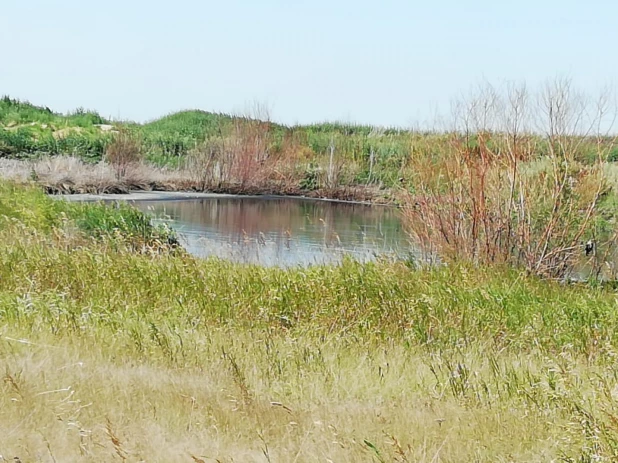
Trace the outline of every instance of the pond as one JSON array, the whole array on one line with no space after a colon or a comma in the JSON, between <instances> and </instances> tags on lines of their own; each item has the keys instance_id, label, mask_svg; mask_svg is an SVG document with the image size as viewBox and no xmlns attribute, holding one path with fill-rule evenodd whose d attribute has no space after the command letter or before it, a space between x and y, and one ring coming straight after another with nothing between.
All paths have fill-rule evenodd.
<instances>
[{"instance_id":1,"label":"pond","mask_svg":"<svg viewBox=\"0 0 618 463\"><path fill-rule=\"evenodd\" d=\"M360 261L368 261L382 255L397 257L410 257L412 250L408 237L403 227L400 212L394 207L311 200L298 198L270 198L216 197L214 198L162 201L133 201L135 206L154 217L154 223L166 223L177 232L184 247L193 254L200 257L214 256L238 262L274 266L301 266L339 262L345 255Z\"/></svg>"}]
</instances>

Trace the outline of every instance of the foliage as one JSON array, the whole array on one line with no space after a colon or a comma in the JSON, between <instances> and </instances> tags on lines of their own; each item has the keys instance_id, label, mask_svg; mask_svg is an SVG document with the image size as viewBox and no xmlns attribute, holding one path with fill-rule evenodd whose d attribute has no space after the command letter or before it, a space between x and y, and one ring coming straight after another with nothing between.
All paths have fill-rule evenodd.
<instances>
[{"instance_id":1,"label":"foliage","mask_svg":"<svg viewBox=\"0 0 618 463\"><path fill-rule=\"evenodd\" d=\"M0 183L0 357L4 366L0 392L0 443L4 453L21 457L40 453L58 461L107 461L115 458L154 461L185 459L241 460L268 455L272 461L312 461L319 457L336 461L360 461L376 458L386 461L614 461L618 455L616 393L618 389L618 316L615 290L610 286L567 285L540 279L509 268L481 268L463 264L418 269L399 263L361 264L348 260L337 266L282 269L238 265L218 260L199 261L184 253L144 252L142 247L125 245L127 235L151 236L154 231L143 216L128 206L76 204L50 199L35 188Z\"/></svg>"},{"instance_id":2,"label":"foliage","mask_svg":"<svg viewBox=\"0 0 618 463\"><path fill-rule=\"evenodd\" d=\"M191 110L175 113L144 124L106 121L95 113L82 110L63 116L49 110L5 97L0 104L0 156L17 158L30 158L48 154L71 154L92 162L103 159L109 144L114 142L114 131L132 133L140 144L140 151L146 160L159 166L180 169L187 164L205 164L195 160L195 153L208 151L209 144L222 142L236 153L221 164L221 180L206 186L219 189L221 183L246 185L254 182L250 178L256 169L271 177L266 183L279 179L278 183L286 183L285 192L304 183L305 167L310 162L324 172L329 171L331 144L335 147L334 165L341 167L337 188L356 187L400 188L403 178L408 185L414 176L414 165L448 158L454 133L421 132L400 128L387 128L338 123L327 123L290 127L270 122L266 114L263 119ZM582 136L570 154L575 161L588 165L594 164L599 142L612 150L606 158L611 161L615 156L612 138ZM535 147L534 159L550 155L549 146L543 136L528 134ZM503 134L487 130L482 141L490 148L501 139ZM248 155L256 149L251 144L258 139L262 152L270 154L266 159ZM471 133L468 140L472 149L477 136ZM100 124L110 124L111 130L102 128ZM322 179L320 187L326 186L326 179ZM229 170L222 165L229 161Z\"/></svg>"},{"instance_id":3,"label":"foliage","mask_svg":"<svg viewBox=\"0 0 618 463\"><path fill-rule=\"evenodd\" d=\"M76 203L53 199L45 194L38 188L19 186L13 183L2 181L0 185L0 216L5 229L13 223L21 223L27 227L45 232L69 226L74 226L86 237L113 239L117 238L133 244L147 244L164 243L175 240L175 236L173 232L164 227L154 227L147 216L138 210L124 203L117 203L111 206L101 203Z\"/></svg>"}]
</instances>

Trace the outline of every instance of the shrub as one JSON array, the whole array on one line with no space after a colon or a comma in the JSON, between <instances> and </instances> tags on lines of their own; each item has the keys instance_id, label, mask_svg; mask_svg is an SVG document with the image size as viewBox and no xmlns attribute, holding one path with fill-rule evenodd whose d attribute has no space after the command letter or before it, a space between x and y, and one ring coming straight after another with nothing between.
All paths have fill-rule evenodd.
<instances>
[{"instance_id":1,"label":"shrub","mask_svg":"<svg viewBox=\"0 0 618 463\"><path fill-rule=\"evenodd\" d=\"M591 165L584 165L576 161L581 152L591 148L583 145L576 134L588 128L580 125L587 107L574 97L567 83L559 82L553 87L546 88L539 98L541 105L539 111L547 115L545 143L548 153L543 163L538 163L538 137L524 130L528 96L524 89L511 89L504 101L492 93L472 102L462 116L465 124L462 130L452 135L447 155L430 164L421 159L414 164L416 195L409 195L405 213L411 233L428 255L449 261L469 261L481 265L504 263L525 269L541 276L563 278L569 274L582 254L581 242L594 237L599 214L599 200L609 192L603 168L605 158L611 146L598 143L595 160ZM594 126L598 120L588 122Z\"/></svg>"},{"instance_id":2,"label":"shrub","mask_svg":"<svg viewBox=\"0 0 618 463\"><path fill-rule=\"evenodd\" d=\"M106 159L113 167L119 180L123 179L126 175L129 168L141 162L143 158L140 139L134 134L126 130L122 130L116 134L111 142L107 145L106 152Z\"/></svg>"}]
</instances>

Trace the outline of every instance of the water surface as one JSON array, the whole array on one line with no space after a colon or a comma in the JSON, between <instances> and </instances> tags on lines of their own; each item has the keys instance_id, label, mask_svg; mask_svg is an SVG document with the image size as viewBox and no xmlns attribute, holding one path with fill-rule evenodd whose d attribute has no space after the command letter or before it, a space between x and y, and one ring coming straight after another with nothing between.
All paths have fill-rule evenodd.
<instances>
[{"instance_id":1,"label":"water surface","mask_svg":"<svg viewBox=\"0 0 618 463\"><path fill-rule=\"evenodd\" d=\"M185 248L193 254L202 257L215 256L243 263L257 263L263 265L292 266L339 262L346 254L360 261L369 261L380 255L408 256L411 248L397 209L392 207L342 203L291 198L226 198L161 201L134 201L138 208L154 216L156 222L164 222L177 231Z\"/></svg>"}]
</instances>

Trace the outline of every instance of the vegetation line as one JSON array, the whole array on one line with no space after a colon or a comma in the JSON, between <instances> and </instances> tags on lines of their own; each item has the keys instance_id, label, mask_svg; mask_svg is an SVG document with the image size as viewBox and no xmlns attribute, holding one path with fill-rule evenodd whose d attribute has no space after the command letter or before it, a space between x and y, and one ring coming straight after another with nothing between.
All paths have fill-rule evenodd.
<instances>
[{"instance_id":1,"label":"vegetation line","mask_svg":"<svg viewBox=\"0 0 618 463\"><path fill-rule=\"evenodd\" d=\"M4 456L53 455L57 461L107 461L114 458L154 461L236 460L257 459L266 445L272 461L312 461L317 454L331 459L360 461L378 455L385 461L466 461L495 461L509 454L509 461L612 461L617 457L615 391L618 387L616 365L618 322L615 290L609 285L563 285L500 266L485 268L462 264L427 268L384 262L362 265L349 260L337 266L284 269L237 265L218 260L196 260L168 242L164 229L156 229L132 208L54 201L37 189L0 182L0 358L4 366L0 386L0 447Z\"/></svg>"}]
</instances>

